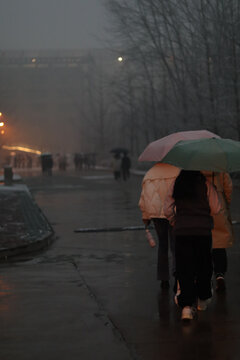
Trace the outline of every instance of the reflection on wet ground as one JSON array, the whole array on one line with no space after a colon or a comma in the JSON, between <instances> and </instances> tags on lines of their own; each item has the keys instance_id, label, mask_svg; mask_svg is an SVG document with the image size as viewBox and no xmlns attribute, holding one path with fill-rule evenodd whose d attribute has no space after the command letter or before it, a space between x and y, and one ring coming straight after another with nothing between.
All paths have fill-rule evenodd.
<instances>
[{"instance_id":1,"label":"reflection on wet ground","mask_svg":"<svg viewBox=\"0 0 240 360\"><path fill-rule=\"evenodd\" d=\"M229 256L229 272L227 278L227 292L225 296L215 295L212 302L207 311L198 315L198 319L194 321L188 326L184 326L180 320L180 311L174 303L172 290L162 291L158 289L158 284L155 279L156 263L156 254L146 245L143 233L125 234L91 234L84 241L82 237L75 240L81 243L82 256L75 260L85 280L101 302L126 340L135 346L137 353L144 359L218 359L234 359L239 350L236 346L240 322L239 299L240 292L236 297L234 282L240 282L232 275L239 273L238 262L236 256L237 247L233 248ZM138 223L140 214L137 207L140 185L139 179L135 179L132 183L124 187L125 184L102 184L103 193L99 192L97 183L85 199L81 195L81 207L88 203L90 209L94 210L92 223L118 225L134 225ZM238 210L238 204L233 201L233 208ZM98 251L100 244L103 251ZM89 245L94 252L88 250ZM130 255L126 257L126 249ZM100 205L104 203L104 210ZM109 254L110 249L115 250ZM103 221L107 216L107 222ZM235 211L236 217L239 212Z\"/></svg>"},{"instance_id":2,"label":"reflection on wet ground","mask_svg":"<svg viewBox=\"0 0 240 360\"><path fill-rule=\"evenodd\" d=\"M2 276L0 276L0 314L6 314L7 315L11 309L9 305L9 297L13 297L14 295L14 285L10 283L6 277ZM0 316L1 319L1 315Z\"/></svg>"}]
</instances>

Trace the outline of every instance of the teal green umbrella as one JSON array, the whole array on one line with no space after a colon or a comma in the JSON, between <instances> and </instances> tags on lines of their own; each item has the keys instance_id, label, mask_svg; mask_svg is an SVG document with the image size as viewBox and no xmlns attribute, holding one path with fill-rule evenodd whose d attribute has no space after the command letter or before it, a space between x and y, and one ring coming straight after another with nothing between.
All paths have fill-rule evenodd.
<instances>
[{"instance_id":1,"label":"teal green umbrella","mask_svg":"<svg viewBox=\"0 0 240 360\"><path fill-rule=\"evenodd\" d=\"M170 164L186 170L202 170L218 172L231 172L240 171L240 142L228 139L216 138L210 138L208 139L190 140L180 141L172 148L162 160L162 162Z\"/></svg>"}]
</instances>

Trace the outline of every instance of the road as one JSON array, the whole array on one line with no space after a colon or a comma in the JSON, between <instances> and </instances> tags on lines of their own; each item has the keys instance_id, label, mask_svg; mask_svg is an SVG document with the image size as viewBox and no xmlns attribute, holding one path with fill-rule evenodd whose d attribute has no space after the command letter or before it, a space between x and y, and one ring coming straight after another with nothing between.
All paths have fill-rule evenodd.
<instances>
[{"instance_id":1,"label":"road","mask_svg":"<svg viewBox=\"0 0 240 360\"><path fill-rule=\"evenodd\" d=\"M180 320L180 311L174 303L172 291L160 290L156 277L156 249L150 248L142 231L135 231L96 233L75 233L74 229L116 226L141 225L141 215L137 205L141 187L141 176L134 176L127 182L116 182L109 173L101 171L76 173L72 172L62 174L56 173L52 177L32 176L25 174L25 180L39 205L52 225L58 238L48 251L26 257L15 263L1 265L0 288L0 318L2 331L0 333L0 350L1 360L55 359L108 360L172 360L213 360L237 360L240 356L239 334L240 330L240 265L239 258L240 250L238 242L229 252L229 270L227 276L227 291L225 295L214 294L213 300L207 311L200 314L198 319L188 326L183 326ZM240 220L239 189L235 188L232 207L233 218ZM240 227L236 224L235 232L238 239Z\"/></svg>"}]
</instances>

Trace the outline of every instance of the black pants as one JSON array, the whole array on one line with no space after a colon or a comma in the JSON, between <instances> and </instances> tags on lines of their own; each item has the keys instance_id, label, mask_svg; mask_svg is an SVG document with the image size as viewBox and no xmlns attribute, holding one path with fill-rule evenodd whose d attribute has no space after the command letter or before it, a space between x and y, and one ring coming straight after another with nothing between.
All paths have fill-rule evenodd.
<instances>
[{"instance_id":1,"label":"black pants","mask_svg":"<svg viewBox=\"0 0 240 360\"><path fill-rule=\"evenodd\" d=\"M157 272L157 280L169 280L169 244L170 242L171 257L172 261L171 270L172 275L175 271L175 258L174 239L171 233L172 231L171 227L167 219L161 218L153 218L154 225L158 238L158 249Z\"/></svg>"},{"instance_id":2,"label":"black pants","mask_svg":"<svg viewBox=\"0 0 240 360\"><path fill-rule=\"evenodd\" d=\"M213 268L215 276L220 275L224 276L227 270L227 256L226 249L224 248L217 248L212 250L213 264Z\"/></svg>"},{"instance_id":3,"label":"black pants","mask_svg":"<svg viewBox=\"0 0 240 360\"><path fill-rule=\"evenodd\" d=\"M211 288L212 266L212 238L210 234L209 236L176 236L175 248L176 254L176 276L180 283L181 293L178 297L178 303L180 307L192 306L198 298L205 300L212 296Z\"/></svg>"}]
</instances>

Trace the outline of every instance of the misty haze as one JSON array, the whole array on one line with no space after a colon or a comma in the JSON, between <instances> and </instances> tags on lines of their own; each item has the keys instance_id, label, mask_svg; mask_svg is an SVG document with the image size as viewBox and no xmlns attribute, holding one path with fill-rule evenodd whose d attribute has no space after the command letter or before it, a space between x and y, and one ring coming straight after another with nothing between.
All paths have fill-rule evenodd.
<instances>
[{"instance_id":1,"label":"misty haze","mask_svg":"<svg viewBox=\"0 0 240 360\"><path fill-rule=\"evenodd\" d=\"M239 330L240 326L240 269L239 254L240 208L239 204L240 136L240 0L0 0L0 322L0 360L236 360L240 358Z\"/></svg>"},{"instance_id":2,"label":"misty haze","mask_svg":"<svg viewBox=\"0 0 240 360\"><path fill-rule=\"evenodd\" d=\"M145 0L135 0L126 5L117 0L99 1L29 0L15 1L2 0L0 6L0 30L2 35L0 45L0 79L1 109L6 125L2 143L33 148L41 152L65 153L84 152L98 153L99 159L109 156L109 151L114 145L123 146L130 150L132 156L137 158L147 143L175 131L183 130L206 129L223 136L238 139L240 135L239 117L240 111L238 73L239 67L238 24L230 31L229 22L237 24L239 13L232 3L232 14L228 5L217 8L217 0L201 9L195 1L188 8L183 4L170 13L166 9L163 1L158 1L154 14ZM169 9L174 8L175 0L170 0L168 4ZM225 28L225 32L219 32L221 25ZM168 25L164 21L168 16Z\"/></svg>"}]
</instances>

